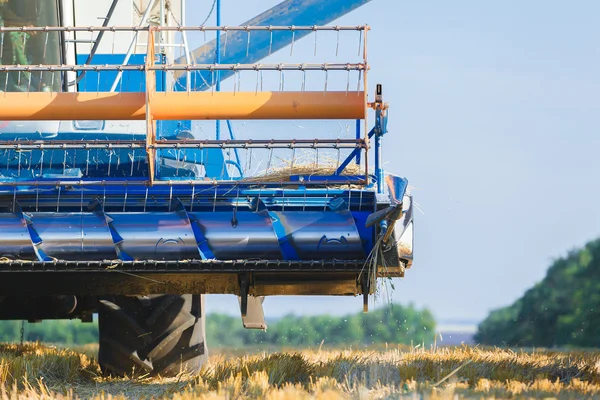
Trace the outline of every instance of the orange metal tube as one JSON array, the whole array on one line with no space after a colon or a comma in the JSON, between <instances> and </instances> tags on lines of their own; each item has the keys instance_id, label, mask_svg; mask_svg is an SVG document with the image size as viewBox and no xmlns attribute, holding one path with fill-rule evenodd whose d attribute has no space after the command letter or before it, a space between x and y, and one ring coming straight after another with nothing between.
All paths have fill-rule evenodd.
<instances>
[{"instance_id":1,"label":"orange metal tube","mask_svg":"<svg viewBox=\"0 0 600 400\"><path fill-rule=\"evenodd\" d=\"M363 92L238 92L202 92L188 93L184 92L164 93L156 92L151 100L152 114L155 119L160 120L172 119L176 120L225 119L360 119L364 117L365 99Z\"/></svg>"},{"instance_id":2,"label":"orange metal tube","mask_svg":"<svg viewBox=\"0 0 600 400\"><path fill-rule=\"evenodd\" d=\"M344 92L166 92L154 92L148 97L152 120L250 119L362 119L365 115L366 98L364 92ZM0 120L146 120L147 102L147 93L56 93L33 92L29 93L0 93Z\"/></svg>"},{"instance_id":3,"label":"orange metal tube","mask_svg":"<svg viewBox=\"0 0 600 400\"><path fill-rule=\"evenodd\" d=\"M33 92L29 93L0 93L0 120L141 120L145 119L145 93L58 93Z\"/></svg>"}]
</instances>

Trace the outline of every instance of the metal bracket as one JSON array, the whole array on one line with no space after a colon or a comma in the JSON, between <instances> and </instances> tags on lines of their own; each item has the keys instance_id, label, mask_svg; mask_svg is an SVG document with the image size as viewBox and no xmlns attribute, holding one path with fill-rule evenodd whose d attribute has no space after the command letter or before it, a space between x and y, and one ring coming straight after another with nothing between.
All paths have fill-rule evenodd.
<instances>
[{"instance_id":1,"label":"metal bracket","mask_svg":"<svg viewBox=\"0 0 600 400\"><path fill-rule=\"evenodd\" d=\"M368 301L371 288L371 280L368 272L366 273L362 273L361 278L361 282L360 282L362 290L363 296L363 312L366 313L369 311Z\"/></svg>"},{"instance_id":2,"label":"metal bracket","mask_svg":"<svg viewBox=\"0 0 600 400\"><path fill-rule=\"evenodd\" d=\"M245 329L255 329L266 330L267 326L264 316L263 306L264 296L248 296L247 313L245 317L243 315L242 320ZM238 299L241 305L241 299L239 296Z\"/></svg>"},{"instance_id":3,"label":"metal bracket","mask_svg":"<svg viewBox=\"0 0 600 400\"><path fill-rule=\"evenodd\" d=\"M239 274L240 298L240 309L242 318L246 318L248 311L248 302L250 281L250 277L248 273Z\"/></svg>"}]
</instances>

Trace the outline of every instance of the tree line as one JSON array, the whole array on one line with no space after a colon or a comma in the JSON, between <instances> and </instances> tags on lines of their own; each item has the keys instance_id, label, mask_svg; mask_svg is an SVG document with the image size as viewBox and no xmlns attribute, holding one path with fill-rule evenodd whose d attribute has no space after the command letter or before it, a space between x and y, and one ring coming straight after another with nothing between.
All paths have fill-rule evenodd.
<instances>
[{"instance_id":1,"label":"tree line","mask_svg":"<svg viewBox=\"0 0 600 400\"><path fill-rule=\"evenodd\" d=\"M241 347L257 345L289 346L296 347L317 346L321 344L340 346L368 345L381 343L400 344L411 344L432 343L435 336L435 321L431 312L426 309L419 310L412 306L391 305L368 313L359 313L343 316L302 316L288 315L269 325L266 331L243 329L240 319L220 314L214 314L208 317L206 323L207 339L210 346L231 347Z\"/></svg>"},{"instance_id":2,"label":"tree line","mask_svg":"<svg viewBox=\"0 0 600 400\"><path fill-rule=\"evenodd\" d=\"M495 310L479 325L475 340L483 344L504 346L583 347L600 347L600 239L588 243L582 248L569 252L567 256L557 260L550 266L544 279L529 290L512 305Z\"/></svg>"},{"instance_id":3,"label":"tree line","mask_svg":"<svg viewBox=\"0 0 600 400\"><path fill-rule=\"evenodd\" d=\"M222 314L209 314L206 319L206 329L207 343L212 347L276 346L318 346L322 341L327 345L349 346L354 345L367 345L380 343L405 344L431 343L435 335L435 322L431 313L426 309L419 310L413 306L390 305L384 308L375 310L365 314L360 313L344 316L300 316L288 315L270 323L266 331L243 329L241 318ZM40 341L68 345L79 345L98 342L98 322L89 323L61 320L46 320L38 323L24 323L23 339L27 341ZM0 342L15 342L21 339L21 321L0 321Z\"/></svg>"}]
</instances>

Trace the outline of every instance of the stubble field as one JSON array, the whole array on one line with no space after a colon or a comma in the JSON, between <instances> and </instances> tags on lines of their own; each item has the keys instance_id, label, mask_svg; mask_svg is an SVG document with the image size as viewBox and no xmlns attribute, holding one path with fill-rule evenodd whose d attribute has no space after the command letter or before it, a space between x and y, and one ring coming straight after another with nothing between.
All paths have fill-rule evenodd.
<instances>
[{"instance_id":1,"label":"stubble field","mask_svg":"<svg viewBox=\"0 0 600 400\"><path fill-rule=\"evenodd\" d=\"M3 399L74 399L78 398L109 399L194 399L198 398L217 399L251 398L256 399L360 399L401 398L411 399L512 398L600 398L600 352L582 352L520 351L463 347L457 348L362 350L338 350L310 349L299 351L266 352L239 356L223 353L211 355L208 363L197 377L183 374L175 378L163 379L159 377L101 378L99 367L93 356L94 347L74 351L33 343L21 345L11 344L0 345L0 392Z\"/></svg>"}]
</instances>

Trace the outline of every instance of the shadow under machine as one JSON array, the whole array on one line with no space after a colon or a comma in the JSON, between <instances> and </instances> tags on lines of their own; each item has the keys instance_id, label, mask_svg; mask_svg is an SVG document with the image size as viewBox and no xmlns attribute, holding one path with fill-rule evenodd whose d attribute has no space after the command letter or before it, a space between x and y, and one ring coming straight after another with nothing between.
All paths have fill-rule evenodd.
<instances>
[{"instance_id":1,"label":"shadow under machine","mask_svg":"<svg viewBox=\"0 0 600 400\"><path fill-rule=\"evenodd\" d=\"M216 26L184 25L200 2L179 0L0 0L0 241L0 319L45 319L78 318L91 322L93 312L99 314L100 334L99 360L104 372L122 375L135 371L176 375L182 367L196 371L206 356L202 294L218 293L238 295L244 327L265 329L262 302L266 295L364 295L365 311L378 277L401 277L412 262L412 199L407 193L407 179L384 174L381 159L382 140L387 131L387 105L377 84L372 101L368 100L367 26L326 25L368 0L332 1L288 0L238 26L220 26L221 1L215 0ZM353 128L339 138L330 135L293 137L284 120L341 121ZM272 121L253 130L252 137L236 138L236 121ZM339 61L339 55L351 43L354 60ZM314 40L312 61L299 60ZM316 51L321 43L334 44L328 51Z\"/></svg>"}]
</instances>

